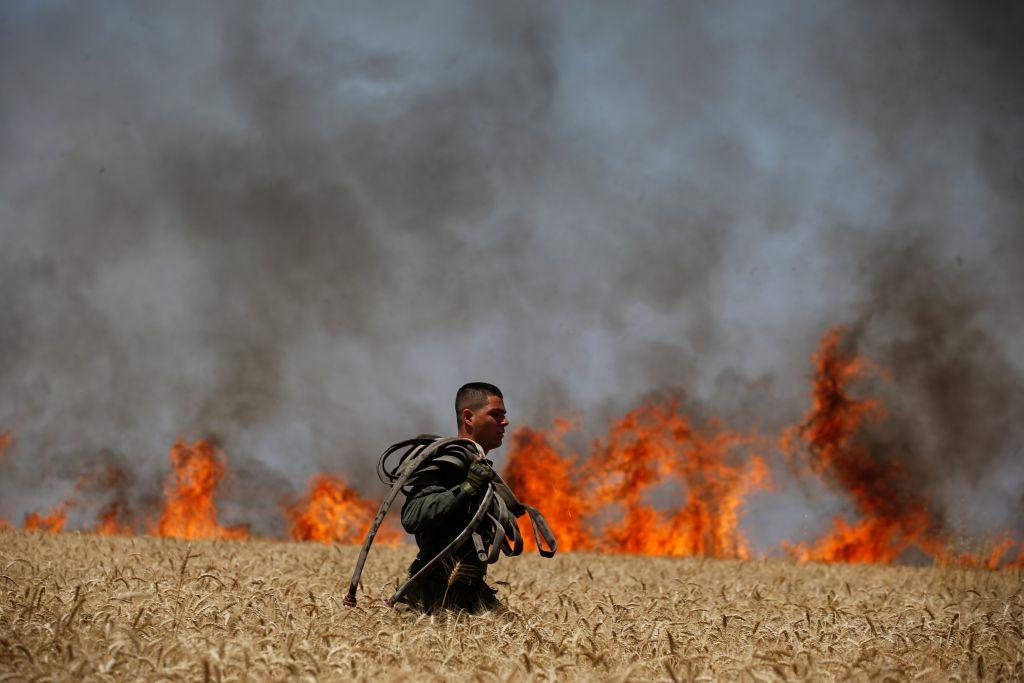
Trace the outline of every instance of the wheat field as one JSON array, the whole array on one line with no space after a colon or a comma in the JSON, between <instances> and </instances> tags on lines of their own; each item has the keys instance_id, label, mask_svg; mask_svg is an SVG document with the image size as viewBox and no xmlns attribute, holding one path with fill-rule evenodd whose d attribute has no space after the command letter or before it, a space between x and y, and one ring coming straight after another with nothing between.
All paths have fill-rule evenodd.
<instances>
[{"instance_id":1,"label":"wheat field","mask_svg":"<svg viewBox=\"0 0 1024 683\"><path fill-rule=\"evenodd\" d=\"M731 561L569 554L546 560L536 556L502 559L489 574L508 610L477 615L450 613L427 617L383 605L411 557L412 548L374 548L367 564L358 608L347 608L340 602L359 548L259 540L186 542L162 538L30 533L0 530L0 680L180 680L298 679L377 680L751 680L839 679L876 680L1021 680L1024 675L1024 601L1021 571L802 564L779 561Z\"/></svg>"}]
</instances>

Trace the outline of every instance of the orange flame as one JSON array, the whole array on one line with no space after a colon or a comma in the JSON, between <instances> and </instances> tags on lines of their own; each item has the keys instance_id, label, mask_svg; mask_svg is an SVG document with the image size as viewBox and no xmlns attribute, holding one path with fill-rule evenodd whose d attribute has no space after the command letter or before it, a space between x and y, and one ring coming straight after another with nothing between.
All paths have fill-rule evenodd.
<instances>
[{"instance_id":1,"label":"orange flame","mask_svg":"<svg viewBox=\"0 0 1024 683\"><path fill-rule=\"evenodd\" d=\"M677 400L654 398L612 421L606 434L592 441L584 458L565 447L565 435L577 428L573 421L559 419L546 431L521 426L513 435L503 477L522 500L543 510L563 550L747 559L753 554L739 524L750 494L772 488L767 462L754 451L762 446L759 438L728 431L713 419L700 429L692 425ZM955 549L949 532L931 512L926 496L916 492L892 455L870 448L865 429L886 414L879 399L854 397L852 385L877 369L846 345L846 331L840 326L825 333L813 355L812 404L801 424L784 432L780 442L788 463L802 476L816 476L853 504L856 517L836 516L823 536L803 544L782 543L783 549L797 561L895 563L913 545L937 564L984 568L1024 568L1024 544L1003 533L966 549ZM164 506L150 533L181 538L246 538L247 528L220 526L213 497L226 468L223 453L206 440L187 445L179 440L170 451L171 470L164 485ZM315 475L302 499L285 508L291 538L329 543L357 543L364 539L380 501L361 497L339 476ZM66 527L69 510L86 494L98 489L115 498L100 511L92 531L104 535L134 533L125 496L125 474L113 466L101 473L81 477L70 496L47 512L25 515L25 530L59 532ZM405 537L392 516L378 533L378 543L399 544ZM10 431L0 431L0 459L13 443ZM535 545L528 528L523 528L527 547ZM0 529L11 527L0 518Z\"/></svg>"},{"instance_id":2,"label":"orange flame","mask_svg":"<svg viewBox=\"0 0 1024 683\"><path fill-rule=\"evenodd\" d=\"M119 494L126 477L123 470L111 464L98 472L80 476L67 498L55 506L46 514L35 512L26 515L23 528L29 531L43 531L53 533L62 532L66 524L69 511L78 505L82 492L97 491L114 491ZM105 507L100 519L93 531L104 535L119 534L132 534L132 529L130 525L122 521L128 510L118 497Z\"/></svg>"},{"instance_id":3,"label":"orange flame","mask_svg":"<svg viewBox=\"0 0 1024 683\"><path fill-rule=\"evenodd\" d=\"M750 491L768 486L768 470L763 460L755 455L745 462L733 452L740 446L750 444L751 438L723 431L714 423L708 436L693 430L675 401L649 401L616 421L605 439L596 441L586 467L579 467L575 458L557 453L565 423L558 423L550 436L523 428L516 430L505 479L526 502L542 507L562 547L613 552L680 556L749 557L749 547L739 527L739 512ZM647 500L660 494L678 502L666 513ZM664 490L663 484L674 485L674 489Z\"/></svg>"},{"instance_id":4,"label":"orange flame","mask_svg":"<svg viewBox=\"0 0 1024 683\"><path fill-rule=\"evenodd\" d=\"M848 523L844 517L838 516L833 521L833 528L824 536L809 546L797 544L786 544L786 548L794 558L800 561L863 563L892 563L912 541L923 540L918 537L928 526L928 515L922 512L894 520L875 518L869 518L854 524Z\"/></svg>"},{"instance_id":5,"label":"orange flame","mask_svg":"<svg viewBox=\"0 0 1024 683\"><path fill-rule=\"evenodd\" d=\"M125 491L129 484L128 477L122 469L115 465L110 465L94 477L93 485L107 492L113 492L114 498L99 513L97 522L92 531L101 535L130 535L134 533L133 524L128 520L132 517L128 506L124 499Z\"/></svg>"},{"instance_id":6,"label":"orange flame","mask_svg":"<svg viewBox=\"0 0 1024 683\"><path fill-rule=\"evenodd\" d=\"M814 356L813 402L804 424L783 434L782 445L792 462L802 443L811 457L803 465L853 501L862 519L852 524L840 515L834 519L832 529L809 545L783 544L793 557L802 561L873 563L892 563L908 548L914 545L938 564L995 569L1015 542L1006 534L984 541L984 551L953 551L948 533L929 511L926 496L916 492L896 462L871 451L857 439L865 425L884 416L884 409L877 399L854 399L848 390L852 382L865 376L869 364L843 345L846 329L837 326L823 337ZM1019 556L1024 557L1023 543Z\"/></svg>"},{"instance_id":7,"label":"orange flame","mask_svg":"<svg viewBox=\"0 0 1024 683\"><path fill-rule=\"evenodd\" d=\"M36 512L27 514L24 520L23 528L28 531L34 531L52 533L58 533L62 531L66 523L68 510L74 503L74 499L70 498L52 507L48 514L44 515Z\"/></svg>"},{"instance_id":8,"label":"orange flame","mask_svg":"<svg viewBox=\"0 0 1024 683\"><path fill-rule=\"evenodd\" d=\"M127 515L124 506L118 501L114 501L101 512L99 520L92 532L105 536L120 535L133 535L133 526L121 520Z\"/></svg>"},{"instance_id":9,"label":"orange flame","mask_svg":"<svg viewBox=\"0 0 1024 683\"><path fill-rule=\"evenodd\" d=\"M381 501L362 498L340 476L320 474L311 478L307 494L297 503L286 508L286 513L291 522L290 533L293 540L310 540L325 543L358 543L362 542L375 517ZM378 531L374 542L386 545L399 545L402 534L392 526L384 523Z\"/></svg>"},{"instance_id":10,"label":"orange flame","mask_svg":"<svg viewBox=\"0 0 1024 683\"><path fill-rule=\"evenodd\" d=\"M955 564L964 566L994 570L1000 566L1002 558L1014 544L1013 539L1005 535L989 540L986 544L988 549L977 552L966 552L952 558L939 556L935 561L940 564ZM1007 566L1013 566L1019 562L1020 558L1015 561L1011 560ZM1024 545L1021 549L1021 557L1024 557Z\"/></svg>"},{"instance_id":11,"label":"orange flame","mask_svg":"<svg viewBox=\"0 0 1024 683\"><path fill-rule=\"evenodd\" d=\"M808 546L798 544L787 546L793 556L803 561L892 562L912 543L926 550L935 545L931 532L935 526L924 499L906 487L896 464L877 457L856 440L863 426L884 416L884 409L876 399L856 399L849 392L850 383L867 375L868 364L851 350L843 348L845 328L837 327L825 333L814 355L813 401L804 423L798 428L789 430L783 435L782 446L791 458L799 451L799 441L804 443L810 456L805 466L853 500L863 519L852 525L841 516L834 519L832 530Z\"/></svg>"},{"instance_id":12,"label":"orange flame","mask_svg":"<svg viewBox=\"0 0 1024 683\"><path fill-rule=\"evenodd\" d=\"M1006 564L1004 568L1024 569L1024 542L1022 542L1019 548L1017 556Z\"/></svg>"},{"instance_id":13,"label":"orange flame","mask_svg":"<svg viewBox=\"0 0 1024 683\"><path fill-rule=\"evenodd\" d=\"M62 501L51 508L46 515L39 512L32 512L25 515L23 529L27 531L53 533L60 533L66 525L68 512L76 503L75 496L81 484L81 480L76 484L71 494Z\"/></svg>"},{"instance_id":14,"label":"orange flame","mask_svg":"<svg viewBox=\"0 0 1024 683\"><path fill-rule=\"evenodd\" d=\"M171 470L164 485L165 502L159 521L151 532L156 535L187 539L242 539L249 535L245 526L225 527L218 524L214 496L215 490L225 471L224 456L209 440L198 440L190 446L178 439L170 451Z\"/></svg>"},{"instance_id":15,"label":"orange flame","mask_svg":"<svg viewBox=\"0 0 1024 683\"><path fill-rule=\"evenodd\" d=\"M575 456L563 456L557 450L562 447L561 436L573 427L570 420L557 420L554 427L547 433L525 427L518 428L513 435L511 450L502 477L520 500L529 505L541 508L548 522L557 533L558 547L565 551L590 549L590 538L584 520L591 512L591 503L581 490L580 481L585 477ZM527 522L522 519L520 526L526 549L533 549L536 545Z\"/></svg>"},{"instance_id":16,"label":"orange flame","mask_svg":"<svg viewBox=\"0 0 1024 683\"><path fill-rule=\"evenodd\" d=\"M648 403L632 411L613 424L606 441L597 443L596 467L602 472L603 482L596 491L598 501L607 506L621 505L625 513L621 521L607 527L605 540L613 551L647 554L728 558L750 556L747 541L739 528L738 513L750 491L768 486L768 471L762 459L753 455L745 463L735 450L751 442L751 438L720 430L718 423L710 423L708 435L693 429L675 401L664 403ZM681 503L673 512L663 513L644 501L645 496L666 480L682 492L682 497L672 496Z\"/></svg>"}]
</instances>

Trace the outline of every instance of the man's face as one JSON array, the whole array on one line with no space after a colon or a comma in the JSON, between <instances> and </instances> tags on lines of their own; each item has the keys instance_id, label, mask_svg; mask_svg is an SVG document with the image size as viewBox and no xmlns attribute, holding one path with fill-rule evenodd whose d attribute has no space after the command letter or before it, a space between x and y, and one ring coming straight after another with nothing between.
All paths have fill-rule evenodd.
<instances>
[{"instance_id":1,"label":"man's face","mask_svg":"<svg viewBox=\"0 0 1024 683\"><path fill-rule=\"evenodd\" d=\"M496 396L489 396L487 404L475 410L465 410L472 414L468 416L464 415L464 420L468 417L467 431L470 437L479 444L486 452L501 446L505 431L505 427L509 424L503 399Z\"/></svg>"}]
</instances>

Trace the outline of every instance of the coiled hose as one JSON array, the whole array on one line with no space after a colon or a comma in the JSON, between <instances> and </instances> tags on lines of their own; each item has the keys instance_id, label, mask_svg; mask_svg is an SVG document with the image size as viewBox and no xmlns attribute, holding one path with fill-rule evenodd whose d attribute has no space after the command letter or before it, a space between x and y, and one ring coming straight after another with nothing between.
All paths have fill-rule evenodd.
<instances>
[{"instance_id":1,"label":"coiled hose","mask_svg":"<svg viewBox=\"0 0 1024 683\"><path fill-rule=\"evenodd\" d=\"M410 587L440 561L457 550L472 537L479 560L494 564L502 553L508 556L520 555L523 549L523 541L516 519L526 513L530 517L534 538L541 557L552 557L557 550L556 540L544 517L537 509L521 503L497 473L485 490L482 500L467 526L441 551L403 584L387 601L388 606L394 605ZM456 468L464 474L472 462L484 456L482 448L472 440L460 438L447 438L425 435L394 444L383 452L378 460L377 473L382 482L392 487L383 501L363 543L344 603L348 606L356 606L356 590L370 548L380 526L400 491L408 493L417 483L431 479L446 469ZM490 522L489 529L482 526L485 520Z\"/></svg>"}]
</instances>

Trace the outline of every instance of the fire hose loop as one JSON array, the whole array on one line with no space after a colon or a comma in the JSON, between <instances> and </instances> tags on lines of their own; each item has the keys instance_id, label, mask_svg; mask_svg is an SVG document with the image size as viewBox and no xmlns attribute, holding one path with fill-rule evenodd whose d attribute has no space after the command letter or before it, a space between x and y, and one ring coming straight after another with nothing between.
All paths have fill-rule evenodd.
<instances>
[{"instance_id":1,"label":"fire hose loop","mask_svg":"<svg viewBox=\"0 0 1024 683\"><path fill-rule=\"evenodd\" d=\"M503 552L507 556L520 555L523 549L523 539L516 520L524 514L529 516L536 545L541 556L552 557L557 549L556 539L543 516L537 509L521 503L501 478L496 473L469 523L450 543L401 586L387 602L390 607L418 580L439 562L456 551L471 538L481 562L495 563ZM483 454L481 447L470 439L423 436L394 444L385 450L378 459L377 472L382 482L392 487L382 503L364 541L343 604L355 607L357 586L370 548L382 522L400 491L410 492L407 488L447 467L455 466L466 470L472 461ZM490 522L489 529L484 528L484 521Z\"/></svg>"}]
</instances>

